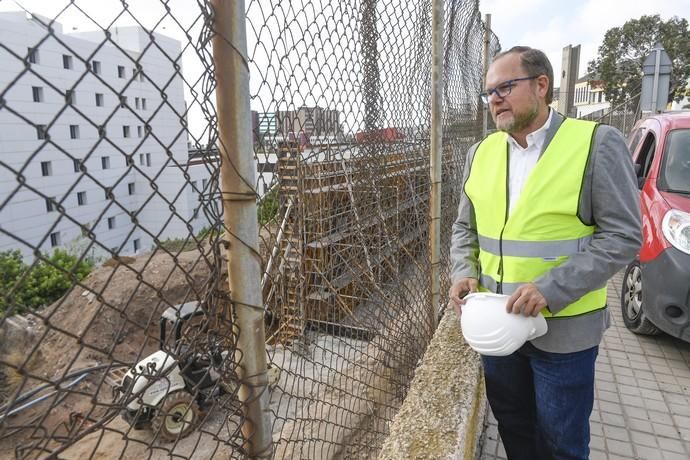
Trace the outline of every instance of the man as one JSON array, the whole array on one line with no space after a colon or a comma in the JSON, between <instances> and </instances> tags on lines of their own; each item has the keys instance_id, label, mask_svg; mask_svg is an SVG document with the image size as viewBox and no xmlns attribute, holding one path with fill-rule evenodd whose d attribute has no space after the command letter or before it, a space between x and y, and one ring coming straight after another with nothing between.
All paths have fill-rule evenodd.
<instances>
[{"instance_id":1,"label":"man","mask_svg":"<svg viewBox=\"0 0 690 460\"><path fill-rule=\"evenodd\" d=\"M449 295L459 316L465 294L481 289L510 295L506 308L509 313L527 315L545 314L549 331L506 357L482 356L487 396L509 459L586 459L589 455L589 418L593 404L594 367L600 341L610 321L606 303L606 281L635 257L641 243L639 199L631 158L621 134L612 127L575 119L568 119L548 107L553 95L553 69L543 52L527 47L515 47L497 56L486 74L486 90L481 94L499 130L468 150L458 217L454 224L451 247L452 285Z\"/></svg>"}]
</instances>

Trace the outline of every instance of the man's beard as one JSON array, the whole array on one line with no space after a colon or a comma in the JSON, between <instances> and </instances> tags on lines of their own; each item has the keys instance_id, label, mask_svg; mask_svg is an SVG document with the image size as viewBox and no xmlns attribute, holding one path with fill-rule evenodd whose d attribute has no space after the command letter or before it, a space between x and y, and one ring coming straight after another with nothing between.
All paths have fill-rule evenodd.
<instances>
[{"instance_id":1,"label":"man's beard","mask_svg":"<svg viewBox=\"0 0 690 460\"><path fill-rule=\"evenodd\" d=\"M529 110L518 114L513 113L513 120L504 125L496 122L496 126L498 130L510 133L520 132L531 124L538 116L538 105L535 103Z\"/></svg>"}]
</instances>

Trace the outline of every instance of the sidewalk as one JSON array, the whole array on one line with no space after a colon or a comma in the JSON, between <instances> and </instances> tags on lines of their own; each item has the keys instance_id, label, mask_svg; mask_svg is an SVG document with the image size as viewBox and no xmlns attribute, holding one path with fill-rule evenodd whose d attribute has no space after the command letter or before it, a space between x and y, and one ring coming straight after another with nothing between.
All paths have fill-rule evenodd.
<instances>
[{"instance_id":1,"label":"sidewalk","mask_svg":"<svg viewBox=\"0 0 690 460\"><path fill-rule=\"evenodd\" d=\"M606 333L601 345L596 367L595 399L591 422L590 459L595 460L605 459L686 460L690 458L690 344L678 340L663 334L655 337L639 336L632 333L624 325L620 310L620 298L622 278L622 272L609 282L609 307L612 314L612 326ZM499 438L495 418L490 414L485 430L480 460L506 459L506 455Z\"/></svg>"}]
</instances>

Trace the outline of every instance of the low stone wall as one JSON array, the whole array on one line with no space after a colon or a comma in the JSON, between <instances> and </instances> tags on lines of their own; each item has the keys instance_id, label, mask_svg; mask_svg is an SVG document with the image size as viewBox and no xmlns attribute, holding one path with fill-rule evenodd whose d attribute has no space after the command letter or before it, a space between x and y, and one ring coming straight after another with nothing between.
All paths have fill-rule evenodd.
<instances>
[{"instance_id":1,"label":"low stone wall","mask_svg":"<svg viewBox=\"0 0 690 460\"><path fill-rule=\"evenodd\" d=\"M483 378L479 356L463 340L455 313L450 307L444 315L420 365L417 370L409 392L393 423L390 433L379 455L378 459L475 459L487 408Z\"/></svg>"}]
</instances>

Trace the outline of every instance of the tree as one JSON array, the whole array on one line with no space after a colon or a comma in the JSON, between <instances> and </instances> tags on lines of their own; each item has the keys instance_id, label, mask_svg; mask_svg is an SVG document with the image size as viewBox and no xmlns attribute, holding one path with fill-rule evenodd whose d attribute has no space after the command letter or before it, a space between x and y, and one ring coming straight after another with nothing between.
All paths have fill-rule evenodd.
<instances>
[{"instance_id":1,"label":"tree","mask_svg":"<svg viewBox=\"0 0 690 460\"><path fill-rule=\"evenodd\" d=\"M672 69L670 89L668 102L682 100L690 73L690 42L688 38L690 31L687 19L674 17L665 22L657 15L649 16L645 15L637 19L628 20L623 26L609 29L606 33L602 44L599 48L597 58L589 63L589 72L594 72L603 83L607 99L615 106L628 98L637 96L641 90L642 70L642 62L658 42L662 44L672 61Z\"/></svg>"},{"instance_id":2,"label":"tree","mask_svg":"<svg viewBox=\"0 0 690 460\"><path fill-rule=\"evenodd\" d=\"M18 250L0 252L0 314L14 314L36 309L49 304L58 299L68 291L74 285L75 281L80 281L88 275L93 267L90 260L81 260L61 249L57 249L49 256L45 256L30 267L24 263Z\"/></svg>"}]
</instances>

